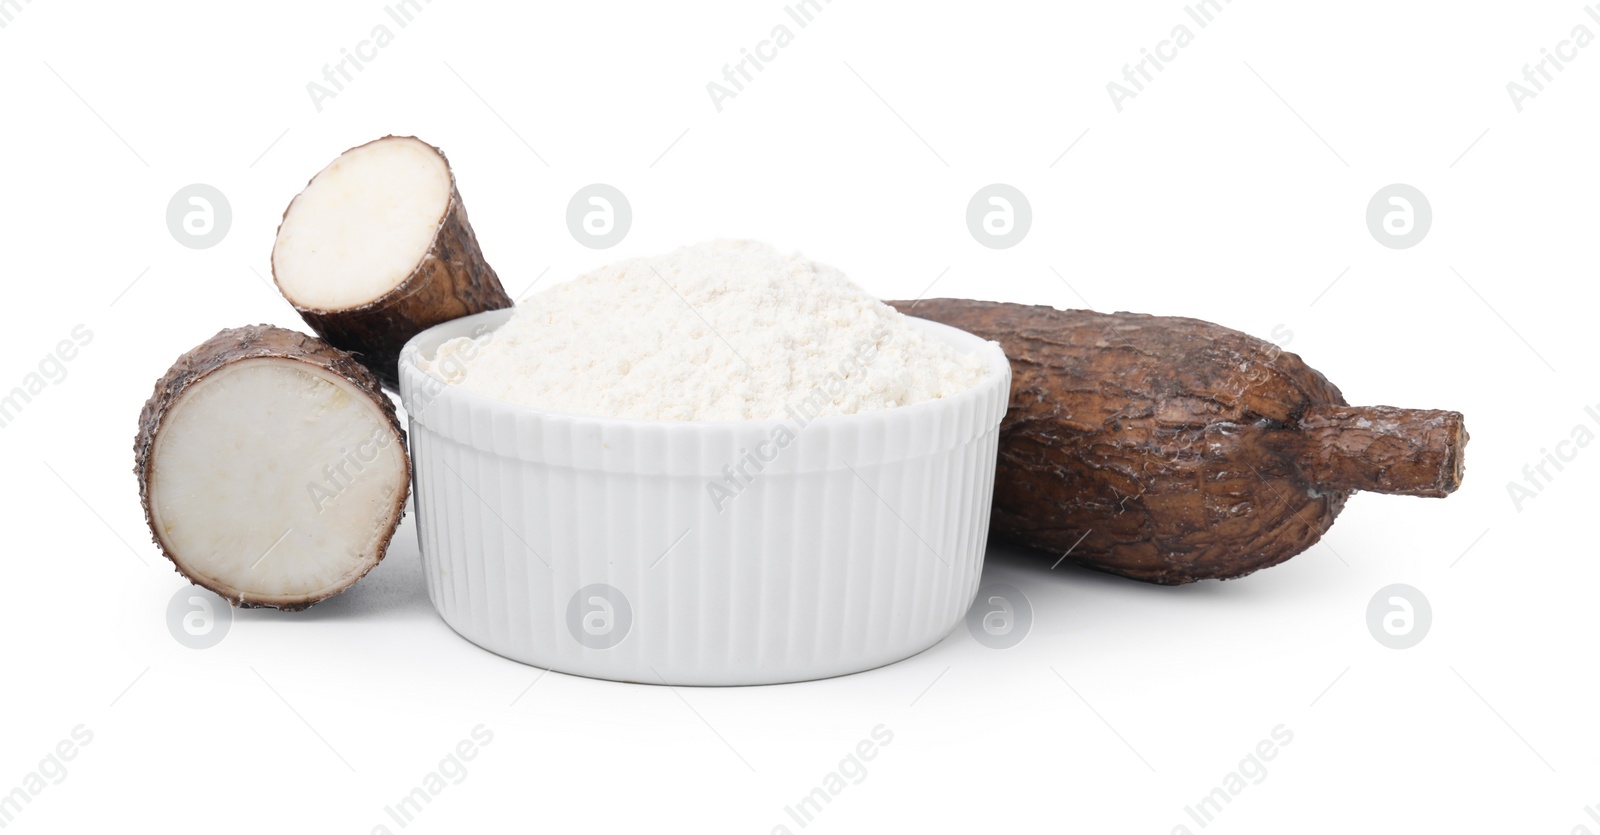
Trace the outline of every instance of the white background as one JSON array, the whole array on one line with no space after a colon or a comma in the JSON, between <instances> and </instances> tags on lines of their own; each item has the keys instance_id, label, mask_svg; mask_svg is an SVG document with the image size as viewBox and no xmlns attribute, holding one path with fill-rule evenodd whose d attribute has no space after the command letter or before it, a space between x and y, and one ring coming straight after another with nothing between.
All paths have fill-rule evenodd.
<instances>
[{"instance_id":1,"label":"white background","mask_svg":"<svg viewBox=\"0 0 1600 835\"><path fill-rule=\"evenodd\" d=\"M800 831L785 813L881 723L894 740L806 829L817 832L1009 829L1169 833L1252 749L1282 723L1294 738L1206 829L1215 832L1600 831L1583 809L1600 801L1593 592L1600 575L1593 526L1600 448L1585 449L1519 510L1506 488L1575 429L1600 397L1595 375L1596 99L1600 47L1587 47L1518 113L1505 87L1581 23L1600 34L1581 4L1231 3L1203 30L1176 3L893 5L836 0L802 30L775 3L542 5L432 2L403 30L376 3L17 3L0 34L4 118L0 221L7 261L0 390L19 384L78 323L94 340L0 435L6 534L0 793L10 790L81 723L94 737L6 831L63 832L189 824L245 831L369 832L450 750L481 723L494 739L409 827L410 831ZM1447 501L1357 495L1321 545L1245 580L1166 589L1049 564L1055 556L992 548L984 579L1022 587L1035 613L1031 634L1013 650L987 650L962 627L931 651L885 669L823 682L763 688L669 689L546 675L475 648L452 634L428 606L409 518L382 566L352 591L304 613L240 612L218 647L192 651L168 634L165 606L184 583L148 541L130 469L138 409L173 358L224 326L301 323L265 280L278 216L307 179L346 147L389 133L416 133L448 152L485 252L512 293L611 261L722 235L761 238L838 266L881 297L953 296L1196 316L1266 337L1276 332L1356 403L1462 410L1472 434L1464 487ZM633 231L610 251L584 249L565 229L567 198L591 181L619 186L634 206ZM1032 232L1011 250L980 247L965 228L966 200L993 181L1021 188L1033 206ZM1432 601L1433 628L1415 649L1388 650L1367 633L1366 604L1381 586L1411 583ZM1419 187L1433 206L1433 229L1411 249L1380 247L1364 223L1368 198L1396 181ZM233 207L231 232L211 249L180 247L165 225L167 199L197 181L219 187ZM718 113L705 84L786 21L795 41ZM1119 114L1105 85L1185 22L1195 39ZM395 39L318 113L305 85L382 23Z\"/></svg>"}]
</instances>

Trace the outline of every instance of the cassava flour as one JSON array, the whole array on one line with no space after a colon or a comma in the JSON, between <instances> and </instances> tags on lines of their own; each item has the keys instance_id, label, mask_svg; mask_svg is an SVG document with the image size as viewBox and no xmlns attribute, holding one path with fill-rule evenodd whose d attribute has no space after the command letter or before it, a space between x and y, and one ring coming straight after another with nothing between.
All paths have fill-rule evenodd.
<instances>
[{"instance_id":1,"label":"cassava flour","mask_svg":"<svg viewBox=\"0 0 1600 835\"><path fill-rule=\"evenodd\" d=\"M437 378L485 396L542 409L594 416L672 420L782 419L792 407L814 416L875 411L949 396L973 387L986 373L980 362L920 332L906 317L862 290L838 270L754 241L718 241L682 248L670 254L611 264L521 300L510 320L493 332L447 341L423 368Z\"/></svg>"}]
</instances>

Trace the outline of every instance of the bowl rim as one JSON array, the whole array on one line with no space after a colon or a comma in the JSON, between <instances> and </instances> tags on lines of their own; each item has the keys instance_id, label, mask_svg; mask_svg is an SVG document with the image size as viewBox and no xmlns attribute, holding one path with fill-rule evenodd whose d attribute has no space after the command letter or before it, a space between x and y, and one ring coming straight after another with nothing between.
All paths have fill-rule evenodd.
<instances>
[{"instance_id":1,"label":"bowl rim","mask_svg":"<svg viewBox=\"0 0 1600 835\"><path fill-rule=\"evenodd\" d=\"M497 328L512 316L516 306L477 313L437 324L416 334L404 344L399 357L400 396L407 417L427 425L427 411L442 401L457 401L473 409L528 416L602 428L657 429L668 431L729 431L772 430L793 420L790 416L734 420L677 420L630 418L580 414L521 404L473 392L428 374L418 363L425 343L469 335L473 324L492 321ZM890 418L914 420L926 413L955 409L990 396L993 389L1003 384L1002 405L1009 399L1011 364L998 343L943 323L903 314L915 326L942 342L963 349L963 353L977 355L987 372L976 384L953 395L885 409L822 416L806 421L804 426L849 426L860 422ZM413 411L417 385L438 386L437 391L420 411Z\"/></svg>"}]
</instances>

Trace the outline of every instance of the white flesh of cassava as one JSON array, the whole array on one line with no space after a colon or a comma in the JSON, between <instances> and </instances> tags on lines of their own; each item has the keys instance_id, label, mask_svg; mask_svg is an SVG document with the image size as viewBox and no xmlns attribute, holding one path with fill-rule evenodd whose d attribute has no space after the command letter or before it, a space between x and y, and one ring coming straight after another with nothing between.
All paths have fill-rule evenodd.
<instances>
[{"instance_id":1,"label":"white flesh of cassava","mask_svg":"<svg viewBox=\"0 0 1600 835\"><path fill-rule=\"evenodd\" d=\"M167 415L153 449L150 483L151 517L181 568L232 598L274 605L323 598L356 580L378 561L407 484L403 442L371 399L342 378L306 363L277 358L253 358L229 364L194 383Z\"/></svg>"},{"instance_id":2,"label":"white flesh of cassava","mask_svg":"<svg viewBox=\"0 0 1600 835\"><path fill-rule=\"evenodd\" d=\"M274 273L285 297L299 307L330 311L358 307L382 297L408 278L429 250L452 196L452 181L447 163L431 146L411 137L389 137L347 151L319 173L293 202L279 230L273 253Z\"/></svg>"}]
</instances>

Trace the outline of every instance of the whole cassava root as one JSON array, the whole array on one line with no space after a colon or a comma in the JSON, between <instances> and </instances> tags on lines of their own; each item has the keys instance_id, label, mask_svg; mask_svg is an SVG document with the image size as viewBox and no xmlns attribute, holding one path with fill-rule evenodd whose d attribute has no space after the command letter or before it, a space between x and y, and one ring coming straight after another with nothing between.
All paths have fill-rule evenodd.
<instances>
[{"instance_id":1,"label":"whole cassava root","mask_svg":"<svg viewBox=\"0 0 1600 835\"><path fill-rule=\"evenodd\" d=\"M308 325L329 344L353 354L389 388L398 391L398 355L408 339L432 325L513 304L492 268L484 258L444 153L415 137L388 136L348 150L317 174L287 208L274 245L272 265L275 283Z\"/></svg>"},{"instance_id":2,"label":"whole cassava root","mask_svg":"<svg viewBox=\"0 0 1600 835\"><path fill-rule=\"evenodd\" d=\"M1348 406L1336 387L1297 356L1246 334L1200 320L949 299L889 303L904 313L954 326L1000 343L1014 370L1010 406L1002 425L991 529L1003 538L1048 551L1091 568L1163 585L1239 577L1286 560L1319 540L1355 490L1429 497L1443 497L1460 486L1467 435L1459 412Z\"/></svg>"},{"instance_id":3,"label":"whole cassava root","mask_svg":"<svg viewBox=\"0 0 1600 835\"><path fill-rule=\"evenodd\" d=\"M141 501L155 543L185 577L239 606L300 610L350 587L381 560L404 511L411 473L404 437L393 406L371 373L348 354L312 337L272 326L261 325L223 330L180 357L157 382L141 413L133 451Z\"/></svg>"}]
</instances>

